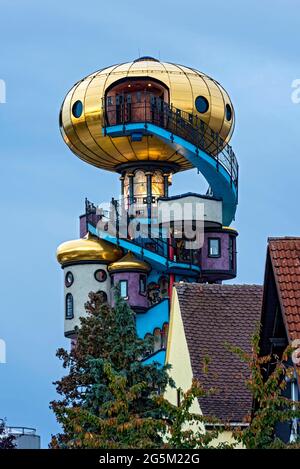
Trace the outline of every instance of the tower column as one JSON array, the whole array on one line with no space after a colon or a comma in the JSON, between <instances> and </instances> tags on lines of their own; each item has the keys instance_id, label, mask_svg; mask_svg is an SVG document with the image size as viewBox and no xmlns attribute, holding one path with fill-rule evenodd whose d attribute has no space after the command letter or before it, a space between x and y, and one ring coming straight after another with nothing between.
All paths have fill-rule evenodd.
<instances>
[{"instance_id":1,"label":"tower column","mask_svg":"<svg viewBox=\"0 0 300 469\"><path fill-rule=\"evenodd\" d=\"M165 173L163 174L164 180L164 197L168 197L169 189L169 174Z\"/></svg>"},{"instance_id":2,"label":"tower column","mask_svg":"<svg viewBox=\"0 0 300 469\"><path fill-rule=\"evenodd\" d=\"M150 238L151 232L151 228L152 202L152 173L150 172L146 172L145 174L147 178L147 206L148 226L148 234Z\"/></svg>"},{"instance_id":3,"label":"tower column","mask_svg":"<svg viewBox=\"0 0 300 469\"><path fill-rule=\"evenodd\" d=\"M128 173L129 185L129 205L132 205L134 202L134 180L133 182L134 174L132 173Z\"/></svg>"},{"instance_id":4,"label":"tower column","mask_svg":"<svg viewBox=\"0 0 300 469\"><path fill-rule=\"evenodd\" d=\"M124 182L125 178L126 177L122 176L118 179L120 179L121 185L121 196L124 197Z\"/></svg>"}]
</instances>

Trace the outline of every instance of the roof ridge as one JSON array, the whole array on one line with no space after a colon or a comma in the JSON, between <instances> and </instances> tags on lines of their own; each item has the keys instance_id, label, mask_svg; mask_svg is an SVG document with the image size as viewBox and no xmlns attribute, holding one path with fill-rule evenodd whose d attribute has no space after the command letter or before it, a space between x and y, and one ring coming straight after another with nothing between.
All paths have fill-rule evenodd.
<instances>
[{"instance_id":1,"label":"roof ridge","mask_svg":"<svg viewBox=\"0 0 300 469\"><path fill-rule=\"evenodd\" d=\"M200 286L206 288L223 288L242 287L261 287L262 289L263 285L261 284L248 284L244 283L238 284L211 284L196 282L182 282L178 281L180 282L174 282L174 286Z\"/></svg>"},{"instance_id":2,"label":"roof ridge","mask_svg":"<svg viewBox=\"0 0 300 469\"><path fill-rule=\"evenodd\" d=\"M268 237L268 242L273 241L282 241L286 240L290 241L293 240L300 241L300 236L285 236L281 237Z\"/></svg>"}]
</instances>

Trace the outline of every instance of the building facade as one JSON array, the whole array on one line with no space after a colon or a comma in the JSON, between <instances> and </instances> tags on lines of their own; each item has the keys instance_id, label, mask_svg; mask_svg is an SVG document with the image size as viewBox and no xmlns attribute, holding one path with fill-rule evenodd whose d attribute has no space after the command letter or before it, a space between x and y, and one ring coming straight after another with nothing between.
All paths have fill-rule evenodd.
<instances>
[{"instance_id":1,"label":"building facade","mask_svg":"<svg viewBox=\"0 0 300 469\"><path fill-rule=\"evenodd\" d=\"M173 285L177 282L218 284L237 275L236 246L237 231L230 226L234 218L238 200L238 165L234 152L228 143L234 130L235 114L229 95L218 82L197 70L180 65L160 61L152 57L141 57L134 61L105 68L77 82L65 97L59 116L61 133L65 142L76 156L98 168L118 174L120 181L120 199L113 198L108 208L86 200L84 214L80 216L80 228L79 239L59 245L57 256L64 273L65 317L65 335L74 340L80 316L85 314L84 306L90 291L101 292L105 300L113 305L113 287L119 285L121 295L136 312L137 332L142 337L149 333L155 337L153 353L144 360L165 363ZM196 168L208 182L207 194L187 193L170 196L169 189L177 173Z\"/></svg>"}]
</instances>

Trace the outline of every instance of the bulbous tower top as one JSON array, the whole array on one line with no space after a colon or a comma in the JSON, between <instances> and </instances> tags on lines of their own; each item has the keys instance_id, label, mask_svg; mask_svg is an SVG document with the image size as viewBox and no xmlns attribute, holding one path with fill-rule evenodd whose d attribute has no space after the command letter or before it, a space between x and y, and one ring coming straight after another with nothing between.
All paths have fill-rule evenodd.
<instances>
[{"instance_id":1,"label":"bulbous tower top","mask_svg":"<svg viewBox=\"0 0 300 469\"><path fill-rule=\"evenodd\" d=\"M97 167L112 171L119 171L125 164L139 162L166 162L174 165L175 171L191 168L192 164L169 143L146 131L143 135L125 134L108 135L105 130L107 127L121 125L128 122L144 121L149 123L155 116L155 123L165 127L170 112L178 118L198 126L202 124L208 138L212 132L219 135L221 148L227 144L233 132L235 118L234 109L228 94L218 82L201 72L185 66L159 61L151 57L142 57L134 61L111 66L89 75L76 83L68 93L63 103L60 114L60 129L65 142L79 158Z\"/></svg>"}]
</instances>

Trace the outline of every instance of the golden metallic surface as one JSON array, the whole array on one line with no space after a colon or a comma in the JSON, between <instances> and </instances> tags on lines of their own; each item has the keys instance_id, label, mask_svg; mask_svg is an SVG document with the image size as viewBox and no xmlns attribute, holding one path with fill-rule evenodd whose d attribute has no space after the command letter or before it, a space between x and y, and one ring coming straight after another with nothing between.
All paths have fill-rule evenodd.
<instances>
[{"instance_id":1,"label":"golden metallic surface","mask_svg":"<svg viewBox=\"0 0 300 469\"><path fill-rule=\"evenodd\" d=\"M117 271L141 271L147 273L151 270L151 267L147 262L140 260L134 256L135 255L130 252L128 252L124 257L108 266L108 270L111 274Z\"/></svg>"},{"instance_id":2,"label":"golden metallic surface","mask_svg":"<svg viewBox=\"0 0 300 469\"><path fill-rule=\"evenodd\" d=\"M227 142L230 140L234 127L235 118L233 105L227 93L219 83L201 72L188 67L154 60L141 59L137 61L111 66L94 73L79 81L68 93L63 103L61 111L61 131L65 142L76 155L83 160L97 167L113 171L118 165L138 161L161 161L178 164L181 170L190 169L191 165L183 156L178 154L168 145L156 137L144 136L141 141L131 142L130 137L125 136L113 138L103 135L103 100L108 87L121 79L133 77L148 77L161 81L169 90L169 103L186 112L196 114L204 121ZM196 96L203 96L208 100L209 108L206 113L199 113L195 106ZM72 106L78 99L84 105L82 114L78 119L72 115ZM226 104L231 106L232 116L230 121L226 120Z\"/></svg>"},{"instance_id":3,"label":"golden metallic surface","mask_svg":"<svg viewBox=\"0 0 300 469\"><path fill-rule=\"evenodd\" d=\"M222 226L222 230L225 231L229 231L234 233L238 235L238 232L235 228L226 226Z\"/></svg>"},{"instance_id":4,"label":"golden metallic surface","mask_svg":"<svg viewBox=\"0 0 300 469\"><path fill-rule=\"evenodd\" d=\"M119 248L104 240L99 239L89 234L87 237L82 238L65 242L60 245L57 250L57 260L62 265L73 262L88 261L97 261L107 263L115 262L117 260L122 256L122 252Z\"/></svg>"}]
</instances>

